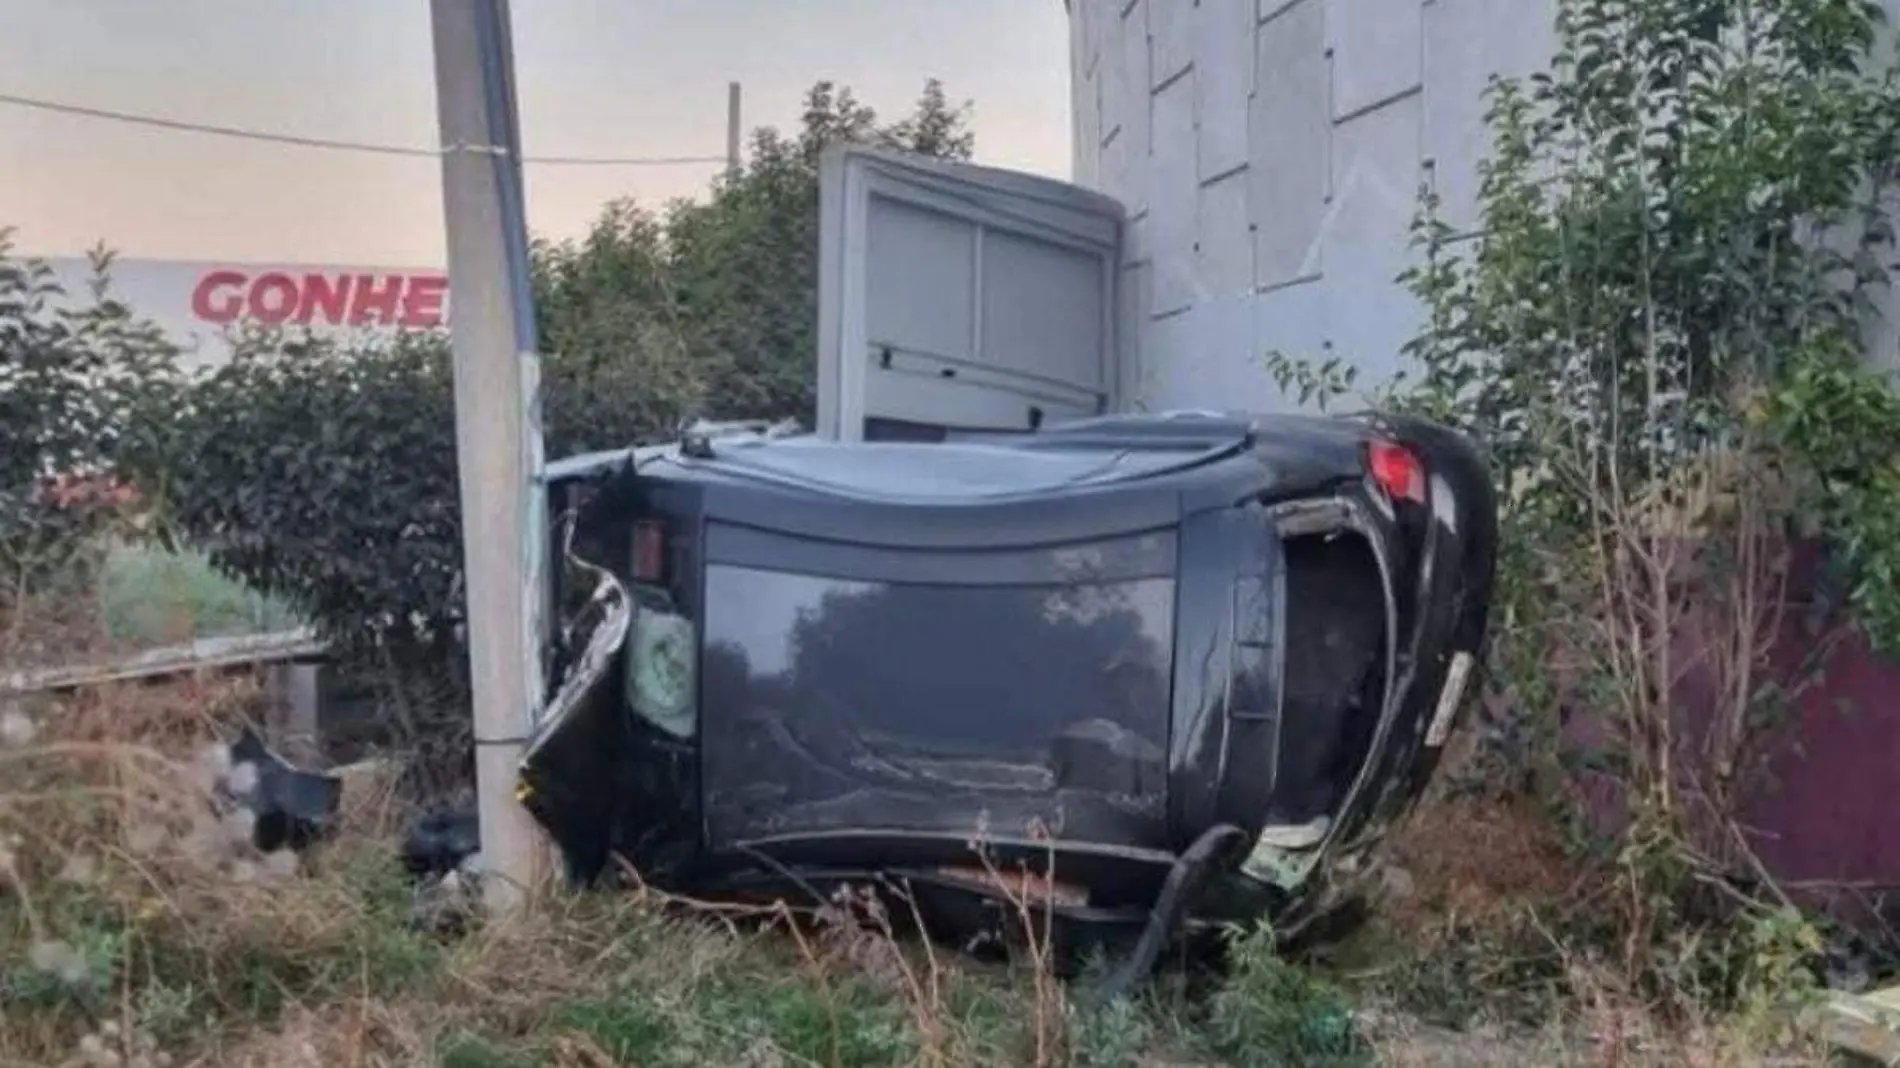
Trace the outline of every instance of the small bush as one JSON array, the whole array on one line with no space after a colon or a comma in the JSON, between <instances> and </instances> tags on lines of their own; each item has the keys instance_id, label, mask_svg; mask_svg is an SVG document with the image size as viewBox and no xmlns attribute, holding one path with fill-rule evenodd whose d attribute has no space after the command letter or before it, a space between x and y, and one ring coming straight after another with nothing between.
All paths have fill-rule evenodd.
<instances>
[{"instance_id":1,"label":"small bush","mask_svg":"<svg viewBox=\"0 0 1900 1068\"><path fill-rule=\"evenodd\" d=\"M1532 78L1495 80L1485 95L1492 146L1481 168L1475 219L1451 223L1428 185L1415 231L1417 262L1402 276L1425 313L1400 375L1377 399L1460 427L1484 450L1500 492L1501 526L1480 766L1490 798L1531 791L1592 862L1587 910L1562 901L1539 917L1569 962L1596 954L1623 979L1626 996L1688 1020L1737 1006L1736 936L1787 900L1764 882L1741 812L1765 794L1768 747L1788 744L1788 710L1817 684L1812 661L1797 663L1788 584L1797 548L1817 539L1847 580L1848 619L1878 648L1899 648L1900 405L1881 366L1894 354L1866 352L1865 314L1888 288L1900 163L1900 72L1881 54L1882 10L1864 0L1711 3L1707 0L1563 0L1550 65ZM1357 385L1338 365L1273 358L1268 367L1285 388L1321 400ZM1826 650L1837 628L1817 611L1807 645Z\"/></svg>"},{"instance_id":2,"label":"small bush","mask_svg":"<svg viewBox=\"0 0 1900 1068\"><path fill-rule=\"evenodd\" d=\"M88 588L99 564L98 533L113 527L133 499L119 476L163 452L164 418L172 410L172 348L107 292L111 256L95 252L93 301L76 311L54 307L62 292L43 265L11 258L10 231L0 226L0 613L28 594L54 593L68 597Z\"/></svg>"},{"instance_id":3,"label":"small bush","mask_svg":"<svg viewBox=\"0 0 1900 1068\"><path fill-rule=\"evenodd\" d=\"M1208 1048L1238 1064L1286 1065L1292 1068L1369 1064L1369 1052L1357 1034L1352 1007L1340 990L1280 957L1272 930L1263 925L1236 935L1230 940L1231 974L1211 997L1202 1033Z\"/></svg>"},{"instance_id":4,"label":"small bush","mask_svg":"<svg viewBox=\"0 0 1900 1068\"><path fill-rule=\"evenodd\" d=\"M1074 1068L1134 1068L1156 1047L1159 1029L1147 1007L1135 1000L1123 998L1105 1004L1081 1008L1071 1005L1065 1027Z\"/></svg>"},{"instance_id":5,"label":"small bush","mask_svg":"<svg viewBox=\"0 0 1900 1068\"><path fill-rule=\"evenodd\" d=\"M272 632L293 628L302 621L282 602L250 590L216 570L206 555L194 551L168 552L156 546L120 542L107 549L98 578L99 611L107 639L114 645L146 645L194 638Z\"/></svg>"}]
</instances>

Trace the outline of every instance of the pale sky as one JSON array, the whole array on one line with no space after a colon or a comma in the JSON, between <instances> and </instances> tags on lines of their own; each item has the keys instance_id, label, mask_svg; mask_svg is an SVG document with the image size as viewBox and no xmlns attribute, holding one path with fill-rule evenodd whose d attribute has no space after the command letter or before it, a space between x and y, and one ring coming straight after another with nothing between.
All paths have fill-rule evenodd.
<instances>
[{"instance_id":1,"label":"pale sky","mask_svg":"<svg viewBox=\"0 0 1900 1068\"><path fill-rule=\"evenodd\" d=\"M793 130L803 90L820 78L846 84L887 118L904 113L928 76L943 78L951 98L973 100L979 160L1066 178L1069 168L1068 21L1058 0L514 0L515 54L525 153L530 156L717 156L725 152L727 82L743 82L746 129L766 123ZM19 251L43 255L73 254L101 240L130 257L429 266L443 260L438 162L254 143L28 110L0 102L0 226L13 226ZM427 0L0 0L0 94L314 137L425 146L437 144ZM613 197L630 196L651 204L701 191L718 166L580 168L527 167L529 227L541 236L572 237Z\"/></svg>"}]
</instances>

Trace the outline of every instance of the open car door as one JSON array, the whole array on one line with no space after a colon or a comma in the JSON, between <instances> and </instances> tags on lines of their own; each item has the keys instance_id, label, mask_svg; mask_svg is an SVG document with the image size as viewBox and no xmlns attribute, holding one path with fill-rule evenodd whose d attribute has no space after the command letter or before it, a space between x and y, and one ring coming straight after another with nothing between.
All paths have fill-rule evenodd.
<instances>
[{"instance_id":1,"label":"open car door","mask_svg":"<svg viewBox=\"0 0 1900 1068\"><path fill-rule=\"evenodd\" d=\"M1121 410L1129 361L1119 315L1124 208L1103 194L1037 176L857 146L833 146L822 160L821 190L817 431L823 437L846 440L883 439L933 441L961 432L1033 431L1045 425Z\"/></svg>"}]
</instances>

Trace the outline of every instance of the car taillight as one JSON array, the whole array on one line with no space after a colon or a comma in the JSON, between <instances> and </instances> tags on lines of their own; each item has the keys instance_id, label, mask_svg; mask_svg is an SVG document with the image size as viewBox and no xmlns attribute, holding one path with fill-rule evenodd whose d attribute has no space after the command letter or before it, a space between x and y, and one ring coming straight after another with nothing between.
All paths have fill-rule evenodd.
<instances>
[{"instance_id":1,"label":"car taillight","mask_svg":"<svg viewBox=\"0 0 1900 1068\"><path fill-rule=\"evenodd\" d=\"M631 570L633 581L645 583L661 583L664 577L665 526L659 520L641 520L634 523Z\"/></svg>"},{"instance_id":2,"label":"car taillight","mask_svg":"<svg viewBox=\"0 0 1900 1068\"><path fill-rule=\"evenodd\" d=\"M1404 500L1419 504L1426 504L1426 475L1423 463L1414 453L1402 445L1382 439L1376 439L1369 443L1367 451L1367 466L1370 476L1395 500Z\"/></svg>"}]
</instances>

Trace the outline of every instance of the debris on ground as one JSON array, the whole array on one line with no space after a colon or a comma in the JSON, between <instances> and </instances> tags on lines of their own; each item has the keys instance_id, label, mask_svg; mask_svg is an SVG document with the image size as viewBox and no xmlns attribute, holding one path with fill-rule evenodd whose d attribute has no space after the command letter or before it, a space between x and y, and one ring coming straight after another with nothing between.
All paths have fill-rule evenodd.
<instances>
[{"instance_id":1,"label":"debris on ground","mask_svg":"<svg viewBox=\"0 0 1900 1068\"><path fill-rule=\"evenodd\" d=\"M1900 1065L1900 984L1865 993L1831 992L1818 1012L1817 1030L1831 1045L1887 1066Z\"/></svg>"}]
</instances>

